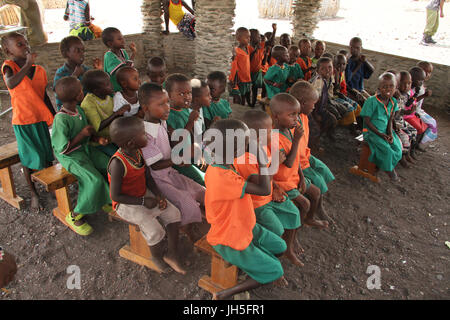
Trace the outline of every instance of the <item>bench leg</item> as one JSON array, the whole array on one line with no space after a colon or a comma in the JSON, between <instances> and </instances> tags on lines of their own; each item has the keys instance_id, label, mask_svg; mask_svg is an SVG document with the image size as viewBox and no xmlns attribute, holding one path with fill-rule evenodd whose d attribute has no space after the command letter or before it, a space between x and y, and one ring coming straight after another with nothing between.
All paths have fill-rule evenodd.
<instances>
[{"instance_id":1,"label":"bench leg","mask_svg":"<svg viewBox=\"0 0 450 320\"><path fill-rule=\"evenodd\" d=\"M359 165L350 168L350 173L361 176L365 178L367 178L376 183L380 182L379 178L376 176L378 170L375 164L369 161L368 159L371 153L369 146L364 144L362 147L362 149L360 157Z\"/></svg>"},{"instance_id":2,"label":"bench leg","mask_svg":"<svg viewBox=\"0 0 450 320\"><path fill-rule=\"evenodd\" d=\"M72 229L73 230L67 223L65 219L68 213L72 211L72 206L69 195L67 186L64 187L59 189L55 189L55 193L57 202L57 207L53 209L53 215L65 225Z\"/></svg>"},{"instance_id":3,"label":"bench leg","mask_svg":"<svg viewBox=\"0 0 450 320\"><path fill-rule=\"evenodd\" d=\"M139 230L138 226L133 225L129 225L130 245L126 245L119 250L119 255L124 258L133 262L147 267L159 273L164 272L158 266L154 264L149 246Z\"/></svg>"},{"instance_id":4,"label":"bench leg","mask_svg":"<svg viewBox=\"0 0 450 320\"><path fill-rule=\"evenodd\" d=\"M238 272L238 268L235 266L230 264L221 258L212 255L211 268L211 276L204 276L199 280L198 285L205 290L213 294L226 289L233 287L237 284Z\"/></svg>"},{"instance_id":5,"label":"bench leg","mask_svg":"<svg viewBox=\"0 0 450 320\"><path fill-rule=\"evenodd\" d=\"M0 191L0 197L11 205L17 208L17 209L21 209L24 205L24 201L21 197L16 195L16 192L12 174L10 166L5 168L0 169L0 180L1 184Z\"/></svg>"}]
</instances>

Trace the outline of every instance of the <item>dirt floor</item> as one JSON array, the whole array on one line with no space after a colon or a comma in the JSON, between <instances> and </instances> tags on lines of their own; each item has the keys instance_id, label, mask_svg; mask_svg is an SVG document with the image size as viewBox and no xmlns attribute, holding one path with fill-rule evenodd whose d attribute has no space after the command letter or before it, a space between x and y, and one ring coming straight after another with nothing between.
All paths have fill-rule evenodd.
<instances>
[{"instance_id":1,"label":"dirt floor","mask_svg":"<svg viewBox=\"0 0 450 320\"><path fill-rule=\"evenodd\" d=\"M306 252L302 258L306 265L302 268L294 267L285 260L281 260L289 283L287 289L268 285L250 292L251 299L450 299L449 249L444 242L450 240L449 228L450 222L449 158L450 148L450 116L446 112L430 112L438 118L439 140L430 144L427 152L419 154L420 160L412 169L399 168L401 183L391 183L386 175L379 174L383 183L377 184L348 173L348 169L358 162L358 142L352 138L346 129L340 128L337 133L337 142L333 144L324 140L326 152L321 158L337 176L325 198L326 208L337 225L324 232L304 227L299 233L299 238ZM46 210L36 214L29 211L29 193L18 164L13 169L18 194L27 200L25 209L19 212L0 199L0 244L16 256L19 269L14 281L8 287L9 293L0 291L0 299L210 299L211 295L197 287L198 279L209 272L210 262L209 256L195 252L186 237L182 237L180 250L184 259L191 262L188 275L182 276L174 272L162 275L121 258L117 252L128 242L128 226L121 222L109 222L105 213L97 213L88 219L96 232L87 238L79 236L63 225L51 213L57 202L40 187L41 198ZM78 265L81 271L81 290L67 290L67 268L71 265ZM371 264L381 268L381 290L369 290L365 284L369 276L366 271ZM14 141L10 114L0 119L0 145ZM233 106L233 116L238 118L247 107ZM2 96L3 110L9 106L8 98ZM71 191L72 199L76 200L76 186Z\"/></svg>"}]
</instances>

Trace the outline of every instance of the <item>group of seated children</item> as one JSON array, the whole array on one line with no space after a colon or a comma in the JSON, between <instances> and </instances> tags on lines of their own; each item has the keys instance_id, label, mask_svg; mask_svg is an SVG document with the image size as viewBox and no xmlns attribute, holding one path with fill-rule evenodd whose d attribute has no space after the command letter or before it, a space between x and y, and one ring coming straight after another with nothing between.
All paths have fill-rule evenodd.
<instances>
[{"instance_id":1,"label":"group of seated children","mask_svg":"<svg viewBox=\"0 0 450 320\"><path fill-rule=\"evenodd\" d=\"M148 82L141 84L139 73L132 65L137 46L130 44L131 56L126 53L124 38L118 29L106 28L101 36L108 49L102 63L97 59L91 68L84 64L84 44L78 37L71 36L62 40L60 50L66 62L56 73L54 83L57 105L56 115L46 91L47 79L45 70L37 64L26 39L18 33L11 33L1 39L2 48L11 59L4 62L2 72L11 96L13 111L12 123L25 176L31 191L32 208L39 209L39 198L30 176L32 172L50 166L55 157L78 181L78 200L75 208L65 219L76 233L86 236L94 231L85 218L101 209L107 212L114 210L123 219L138 225L151 250L153 262L163 271L169 266L179 273L186 274L177 252L180 228L193 243L201 237L198 226L204 214L211 227L206 239L224 259L245 271L251 279L217 294L214 298L224 298L269 282L286 283L279 257L284 256L295 265L302 266L299 256L303 251L296 235L301 225L324 229L334 222L325 212L323 196L334 176L324 163L312 155L309 147L324 132L330 134L338 121L353 125L360 113L364 120L363 135L372 152L369 160L395 178L395 166L400 160L411 161L415 150L423 148L423 143L436 139L436 122L421 109L421 102L432 92L423 88L423 82L431 77L432 65L424 62L406 72L382 74L376 96L367 97L362 82L373 74L373 67L361 53L361 39L353 38L350 43L351 58L341 53L331 58L325 52L325 43L317 40L312 60L310 40L304 39L292 47L289 34L282 34L281 45L273 45L277 27L274 23L272 32L263 36L256 30L238 29L235 36L240 45L235 50L230 81L238 101L254 105L258 91L264 87L270 102L269 112L252 109L244 114L243 121L228 119L232 111L227 100L220 98L226 90L227 76L221 71L210 72L206 80L192 79L178 73L168 75L163 58L153 57L147 63ZM224 147L230 144L227 130L246 132L245 145L238 145L233 140L234 153L230 160L220 148L213 150L208 166L194 157L196 150L206 151L211 144L203 142L203 135L210 127L222 133ZM184 161L175 161L180 144ZM259 146L255 155L248 146L253 143ZM167 232L167 253L161 244ZM274 173L268 170L272 163L278 164ZM256 130L256 136L248 135L249 130ZM182 143L173 138L180 134ZM52 125L51 137L48 129Z\"/></svg>"}]
</instances>

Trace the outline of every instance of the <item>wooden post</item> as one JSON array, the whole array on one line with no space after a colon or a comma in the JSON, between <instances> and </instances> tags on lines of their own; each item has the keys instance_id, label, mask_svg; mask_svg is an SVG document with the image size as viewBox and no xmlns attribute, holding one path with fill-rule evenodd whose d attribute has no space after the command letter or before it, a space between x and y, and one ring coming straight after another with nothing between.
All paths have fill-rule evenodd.
<instances>
[{"instance_id":1,"label":"wooden post","mask_svg":"<svg viewBox=\"0 0 450 320\"><path fill-rule=\"evenodd\" d=\"M23 207L24 201L21 197L16 195L15 187L11 170L11 167L8 167L0 169L0 180L1 184L0 191L0 198L1 198L13 206L20 210Z\"/></svg>"}]
</instances>

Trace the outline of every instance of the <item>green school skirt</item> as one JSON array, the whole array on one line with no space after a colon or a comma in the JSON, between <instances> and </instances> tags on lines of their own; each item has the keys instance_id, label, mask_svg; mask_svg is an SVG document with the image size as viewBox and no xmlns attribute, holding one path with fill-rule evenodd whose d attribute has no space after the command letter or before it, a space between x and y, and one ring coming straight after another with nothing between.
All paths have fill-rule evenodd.
<instances>
[{"instance_id":1,"label":"green school skirt","mask_svg":"<svg viewBox=\"0 0 450 320\"><path fill-rule=\"evenodd\" d=\"M238 84L238 89L233 89L230 94L233 95L238 95L243 96L250 92L251 88L251 82L241 82L239 83Z\"/></svg>"},{"instance_id":2,"label":"green school skirt","mask_svg":"<svg viewBox=\"0 0 450 320\"><path fill-rule=\"evenodd\" d=\"M272 201L260 207L254 209L257 223L279 236L283 234L285 229L295 229L300 227L300 213L298 209L292 201L286 198L284 202L279 203L279 202Z\"/></svg>"},{"instance_id":3,"label":"green school skirt","mask_svg":"<svg viewBox=\"0 0 450 320\"><path fill-rule=\"evenodd\" d=\"M286 192L288 194L288 198L291 200L292 200L296 198L300 195L301 195L300 191L297 189L293 189ZM311 180L305 176L304 178L305 178L306 189L308 189L311 184Z\"/></svg>"},{"instance_id":4,"label":"green school skirt","mask_svg":"<svg viewBox=\"0 0 450 320\"><path fill-rule=\"evenodd\" d=\"M285 241L275 234L256 223L256 224L252 231L253 235L253 240L247 248L241 251L236 250L230 247L223 245L216 245L212 247L221 255L223 259L232 264L235 265L246 273L253 279L258 282L264 284L272 282L280 278L284 273L280 260L274 255L283 253L287 247Z\"/></svg>"},{"instance_id":5,"label":"green school skirt","mask_svg":"<svg viewBox=\"0 0 450 320\"><path fill-rule=\"evenodd\" d=\"M206 174L196 167L197 166L191 165L186 167L182 167L174 165L173 168L175 169L181 174L193 180L199 184L205 187L205 183L204 179Z\"/></svg>"},{"instance_id":6,"label":"green school skirt","mask_svg":"<svg viewBox=\"0 0 450 320\"><path fill-rule=\"evenodd\" d=\"M18 147L18 152L21 163L24 167L35 170L41 170L54 160L53 152L49 130L45 121L27 125L13 125L13 127Z\"/></svg>"},{"instance_id":7,"label":"green school skirt","mask_svg":"<svg viewBox=\"0 0 450 320\"><path fill-rule=\"evenodd\" d=\"M263 75L262 71L260 69L260 71L253 73L251 73L251 77L253 88L261 88L264 86Z\"/></svg>"},{"instance_id":8,"label":"green school skirt","mask_svg":"<svg viewBox=\"0 0 450 320\"><path fill-rule=\"evenodd\" d=\"M322 194L326 193L328 190L327 184L336 179L328 167L320 160L311 155L310 158L310 167L302 170L305 177L311 180L311 182L319 188Z\"/></svg>"}]
</instances>

